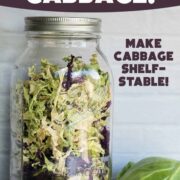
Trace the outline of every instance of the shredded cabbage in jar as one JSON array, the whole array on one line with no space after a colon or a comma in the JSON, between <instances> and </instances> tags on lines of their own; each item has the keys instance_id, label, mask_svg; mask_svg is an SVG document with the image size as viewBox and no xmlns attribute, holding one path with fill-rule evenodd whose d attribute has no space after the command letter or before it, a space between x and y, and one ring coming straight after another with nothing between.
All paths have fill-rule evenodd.
<instances>
[{"instance_id":1,"label":"shredded cabbage in jar","mask_svg":"<svg viewBox=\"0 0 180 180\"><path fill-rule=\"evenodd\" d=\"M74 57L72 55L63 59L67 62L67 67L62 68L57 65L52 64L46 59L41 59L41 66L39 71L33 66L28 69L28 80L23 81L23 98L24 102L23 111L23 158L24 176L30 174L31 177L41 177L47 174L43 179L55 176L71 180L108 180L110 171L108 163L105 159L109 156L109 129L108 118L110 114L111 98L111 93L109 76L108 72L102 71L98 63L96 55L93 54L89 64L85 64L81 57Z\"/></svg>"}]
</instances>

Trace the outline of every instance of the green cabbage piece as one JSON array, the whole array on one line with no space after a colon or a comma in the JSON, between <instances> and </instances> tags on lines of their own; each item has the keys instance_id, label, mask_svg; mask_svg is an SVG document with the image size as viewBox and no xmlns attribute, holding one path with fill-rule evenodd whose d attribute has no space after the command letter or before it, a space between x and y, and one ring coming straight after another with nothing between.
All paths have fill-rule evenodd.
<instances>
[{"instance_id":1,"label":"green cabbage piece","mask_svg":"<svg viewBox=\"0 0 180 180\"><path fill-rule=\"evenodd\" d=\"M126 165L120 173L117 178L117 180L180 180L180 161L173 160L159 157L152 157L141 160L137 163L131 163L131 162Z\"/></svg>"}]
</instances>

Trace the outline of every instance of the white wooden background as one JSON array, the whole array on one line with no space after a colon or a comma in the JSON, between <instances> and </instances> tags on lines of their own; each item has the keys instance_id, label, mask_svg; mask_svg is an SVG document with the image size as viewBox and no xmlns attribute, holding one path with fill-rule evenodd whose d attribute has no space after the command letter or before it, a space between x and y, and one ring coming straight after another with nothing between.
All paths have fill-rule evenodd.
<instances>
[{"instance_id":1,"label":"white wooden background","mask_svg":"<svg viewBox=\"0 0 180 180\"><path fill-rule=\"evenodd\" d=\"M112 13L58 13L23 10L0 7L0 180L8 180L9 168L9 153L10 149L9 132L9 86L11 70L12 66L19 54L23 51L25 44L25 38L23 32L24 21L22 20L26 16L55 15L59 16L63 15L70 16L85 16L102 18L103 22L103 38L101 42L101 46L111 65L114 74L115 88L114 119L113 154L114 159L113 164L114 175L130 160L136 161L147 156L162 156L180 159L180 83L180 11L180 7L149 11L134 12ZM118 78L120 75L120 63L113 61L113 53L117 50L123 50L124 43L124 39L130 37L162 37L163 41L163 48L166 50L174 50L175 54L175 58L174 62L166 64L167 70L164 75L170 75L170 86L166 88L122 88L118 87ZM162 75L163 73L158 74Z\"/></svg>"}]
</instances>

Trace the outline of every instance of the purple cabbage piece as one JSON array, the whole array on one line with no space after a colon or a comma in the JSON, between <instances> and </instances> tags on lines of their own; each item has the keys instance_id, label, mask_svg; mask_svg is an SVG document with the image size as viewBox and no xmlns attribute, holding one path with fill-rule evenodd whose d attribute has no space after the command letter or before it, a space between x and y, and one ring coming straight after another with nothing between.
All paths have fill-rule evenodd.
<instances>
[{"instance_id":1,"label":"purple cabbage piece","mask_svg":"<svg viewBox=\"0 0 180 180\"><path fill-rule=\"evenodd\" d=\"M82 77L77 77L79 78L74 78L72 81L72 83L79 83L80 84L84 82L84 78Z\"/></svg>"},{"instance_id":2,"label":"purple cabbage piece","mask_svg":"<svg viewBox=\"0 0 180 180\"><path fill-rule=\"evenodd\" d=\"M72 73L73 63L75 59L75 56L71 55L71 59L69 63L67 65L68 70L67 73L67 78L66 82L63 82L62 86L67 90L65 91L69 90L70 86L71 88L72 82Z\"/></svg>"},{"instance_id":3,"label":"purple cabbage piece","mask_svg":"<svg viewBox=\"0 0 180 180\"><path fill-rule=\"evenodd\" d=\"M104 127L101 133L102 133L102 134L104 138L105 139L101 140L101 144L102 146L105 151L105 155L109 155L109 147L110 133L108 129L106 128L108 127ZM106 112L107 110L108 109L109 109L112 103L110 102L112 101L108 101L106 105L102 111L102 112ZM103 117L102 120L106 120L107 118L108 117Z\"/></svg>"},{"instance_id":4,"label":"purple cabbage piece","mask_svg":"<svg viewBox=\"0 0 180 180\"><path fill-rule=\"evenodd\" d=\"M56 180L54 179L58 180L62 180L67 178L65 177L61 177L49 172L43 172L36 176L34 176L32 172L24 172L23 175L23 180ZM36 173L35 171L34 173Z\"/></svg>"},{"instance_id":5,"label":"purple cabbage piece","mask_svg":"<svg viewBox=\"0 0 180 180\"><path fill-rule=\"evenodd\" d=\"M103 135L104 139L101 140L101 145L102 147L105 151L105 155L108 156L109 154L109 144L110 134L109 130L105 127L104 127L101 133Z\"/></svg>"},{"instance_id":6,"label":"purple cabbage piece","mask_svg":"<svg viewBox=\"0 0 180 180\"><path fill-rule=\"evenodd\" d=\"M107 111L107 109L109 109L111 105L111 101L108 101L106 105L102 110L102 113Z\"/></svg>"},{"instance_id":7,"label":"purple cabbage piece","mask_svg":"<svg viewBox=\"0 0 180 180\"><path fill-rule=\"evenodd\" d=\"M78 174L79 173L83 173L83 171L90 168L92 164L90 163L88 163L81 158L82 157L77 157L72 154L71 155L67 157L66 162L66 166L68 170L68 176L73 176Z\"/></svg>"},{"instance_id":8,"label":"purple cabbage piece","mask_svg":"<svg viewBox=\"0 0 180 180\"><path fill-rule=\"evenodd\" d=\"M105 107L106 109L107 110L111 105L112 104L111 101L108 101Z\"/></svg>"},{"instance_id":9,"label":"purple cabbage piece","mask_svg":"<svg viewBox=\"0 0 180 180\"><path fill-rule=\"evenodd\" d=\"M89 180L93 180L93 176L92 173L90 173L89 178Z\"/></svg>"}]
</instances>

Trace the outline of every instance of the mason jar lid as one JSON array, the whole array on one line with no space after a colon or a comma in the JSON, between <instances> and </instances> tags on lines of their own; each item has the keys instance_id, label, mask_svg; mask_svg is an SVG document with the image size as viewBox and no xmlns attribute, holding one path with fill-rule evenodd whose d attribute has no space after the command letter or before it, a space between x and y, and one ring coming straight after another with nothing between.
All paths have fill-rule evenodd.
<instances>
[{"instance_id":1,"label":"mason jar lid","mask_svg":"<svg viewBox=\"0 0 180 180\"><path fill-rule=\"evenodd\" d=\"M72 33L100 33L101 31L101 20L97 18L71 17L26 17L25 20L26 24L25 29L27 31L38 31L53 32Z\"/></svg>"}]
</instances>

